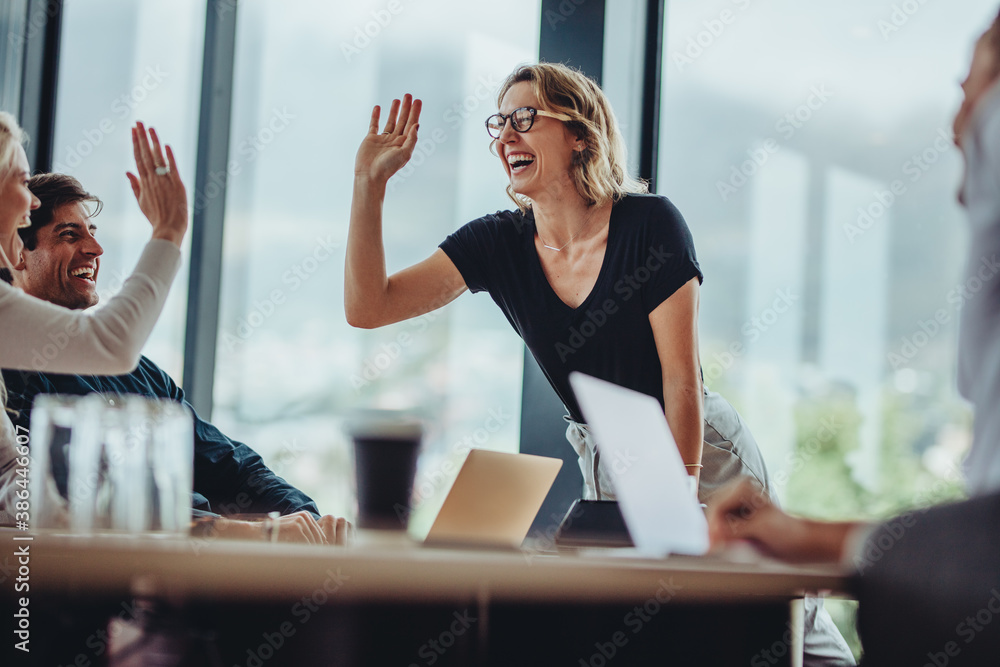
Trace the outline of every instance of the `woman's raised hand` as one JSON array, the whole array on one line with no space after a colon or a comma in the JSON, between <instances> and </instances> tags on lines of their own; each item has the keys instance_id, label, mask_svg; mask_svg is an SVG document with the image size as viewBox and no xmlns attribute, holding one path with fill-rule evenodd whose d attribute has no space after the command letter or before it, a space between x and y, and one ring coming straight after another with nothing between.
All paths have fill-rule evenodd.
<instances>
[{"instance_id":1,"label":"woman's raised hand","mask_svg":"<svg viewBox=\"0 0 1000 667\"><path fill-rule=\"evenodd\" d=\"M380 106L374 107L368 132L357 153L355 169L356 177L370 178L383 184L409 161L417 141L418 122L422 104L419 99L415 100L407 93L401 102L397 99L392 102L384 129L379 134Z\"/></svg>"},{"instance_id":2,"label":"woman's raised hand","mask_svg":"<svg viewBox=\"0 0 1000 667\"><path fill-rule=\"evenodd\" d=\"M186 191L178 172L175 158L170 145L165 147L166 158L156 131L139 122L132 129L132 138L138 176L128 171L127 175L141 210L153 226L153 238L167 240L180 246L188 227L188 207Z\"/></svg>"}]
</instances>

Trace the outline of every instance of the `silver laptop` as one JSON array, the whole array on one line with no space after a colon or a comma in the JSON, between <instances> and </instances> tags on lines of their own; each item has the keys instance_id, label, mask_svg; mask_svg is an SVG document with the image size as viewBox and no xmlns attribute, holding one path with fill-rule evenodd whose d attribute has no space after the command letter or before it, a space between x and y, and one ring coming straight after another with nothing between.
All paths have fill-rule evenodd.
<instances>
[{"instance_id":1,"label":"silver laptop","mask_svg":"<svg viewBox=\"0 0 1000 667\"><path fill-rule=\"evenodd\" d=\"M707 521L691 487L688 476L660 404L655 398L578 372L570 374L570 382L582 411L595 438L601 458L611 475L624 519L638 551L644 555L661 556L671 553L698 555L706 553L709 544Z\"/></svg>"},{"instance_id":2,"label":"silver laptop","mask_svg":"<svg viewBox=\"0 0 1000 667\"><path fill-rule=\"evenodd\" d=\"M519 548L551 487L562 464L563 460L524 454L515 454L473 449L468 454L425 540L426 544L447 544L492 547Z\"/></svg>"}]
</instances>

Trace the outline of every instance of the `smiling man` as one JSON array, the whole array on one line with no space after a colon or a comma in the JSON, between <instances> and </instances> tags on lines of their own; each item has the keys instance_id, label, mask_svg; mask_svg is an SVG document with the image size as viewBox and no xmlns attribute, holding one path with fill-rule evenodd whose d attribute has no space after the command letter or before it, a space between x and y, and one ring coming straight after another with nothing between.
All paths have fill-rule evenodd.
<instances>
[{"instance_id":1,"label":"smiling man","mask_svg":"<svg viewBox=\"0 0 1000 667\"><path fill-rule=\"evenodd\" d=\"M57 174L46 174L33 177L28 187L42 191L47 199L32 217L32 225L21 232L24 248L20 261L16 266L16 286L32 296L75 310L86 309L99 303L96 285L103 248L96 238L97 227L91 219L100 213L103 205L98 198L85 191L75 178ZM38 252L41 241L42 251Z\"/></svg>"},{"instance_id":2,"label":"smiling man","mask_svg":"<svg viewBox=\"0 0 1000 667\"><path fill-rule=\"evenodd\" d=\"M60 174L43 174L30 178L29 187L42 203L32 214L32 226L19 230L25 247L12 273L14 285L28 294L66 308L80 310L95 306L99 300L96 283L104 250L96 237L97 227L90 219L101 211L101 200L87 192L75 178ZM278 540L326 543L342 542L349 527L344 520L329 515L320 517L316 505L310 498L271 471L256 452L243 443L233 441L212 425L195 416L194 508L224 515L280 513ZM3 370L9 393L8 407L19 413L14 422L28 428L31 404L37 394L50 393L82 395L93 392L107 395L134 394L180 402L193 411L174 379L144 356L131 374L116 376L80 376ZM263 524L219 518L214 525L218 533L234 537L258 537ZM66 479L56 479L56 486L66 495Z\"/></svg>"}]
</instances>

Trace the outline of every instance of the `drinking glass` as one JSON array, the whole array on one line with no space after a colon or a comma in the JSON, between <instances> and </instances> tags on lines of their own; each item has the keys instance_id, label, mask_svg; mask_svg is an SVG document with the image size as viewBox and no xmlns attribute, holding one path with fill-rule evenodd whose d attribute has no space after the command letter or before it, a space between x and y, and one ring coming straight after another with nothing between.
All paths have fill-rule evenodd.
<instances>
[{"instance_id":1,"label":"drinking glass","mask_svg":"<svg viewBox=\"0 0 1000 667\"><path fill-rule=\"evenodd\" d=\"M127 395L110 397L93 394L83 397L39 396L32 411L32 439L33 471L38 473L32 487L52 489L34 503L38 527L60 527L59 514L68 504L68 525L72 531L85 534L101 531L136 533L152 532L177 536L186 534L190 526L193 479L193 420L189 411L176 402Z\"/></svg>"}]
</instances>

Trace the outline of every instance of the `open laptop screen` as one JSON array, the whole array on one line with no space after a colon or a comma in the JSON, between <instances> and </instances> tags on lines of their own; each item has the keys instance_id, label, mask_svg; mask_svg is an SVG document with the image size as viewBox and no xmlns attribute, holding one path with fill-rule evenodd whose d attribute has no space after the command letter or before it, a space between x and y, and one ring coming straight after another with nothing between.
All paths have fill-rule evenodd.
<instances>
[{"instance_id":1,"label":"open laptop screen","mask_svg":"<svg viewBox=\"0 0 1000 667\"><path fill-rule=\"evenodd\" d=\"M428 543L468 544L519 548L551 487L562 464L560 459L475 449L470 451L425 540Z\"/></svg>"},{"instance_id":2,"label":"open laptop screen","mask_svg":"<svg viewBox=\"0 0 1000 667\"><path fill-rule=\"evenodd\" d=\"M692 493L687 474L659 402L654 398L578 372L572 372L570 381L582 411L596 439L598 449L612 476L617 497L628 528L637 549L645 555L660 556L670 553L701 555L708 550L708 527L703 511Z\"/></svg>"}]
</instances>

